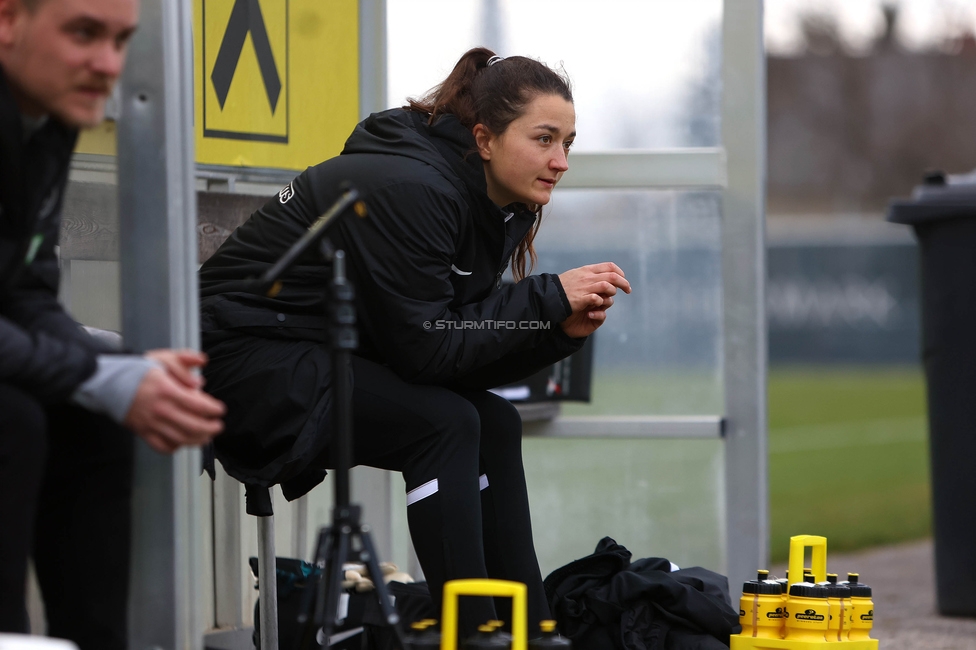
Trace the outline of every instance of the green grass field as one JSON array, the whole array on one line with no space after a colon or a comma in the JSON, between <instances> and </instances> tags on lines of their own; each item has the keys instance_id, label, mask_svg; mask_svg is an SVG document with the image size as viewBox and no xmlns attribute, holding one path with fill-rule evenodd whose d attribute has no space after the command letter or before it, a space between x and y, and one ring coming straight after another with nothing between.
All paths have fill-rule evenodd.
<instances>
[{"instance_id":1,"label":"green grass field","mask_svg":"<svg viewBox=\"0 0 976 650\"><path fill-rule=\"evenodd\" d=\"M924 380L920 369L913 368L804 368L774 369L769 372L769 469L772 560L781 561L787 559L789 535L816 534L828 537L830 550L847 550L914 539L930 534L931 521Z\"/></svg>"},{"instance_id":2,"label":"green grass field","mask_svg":"<svg viewBox=\"0 0 976 650\"><path fill-rule=\"evenodd\" d=\"M769 481L772 560L786 560L790 535L814 534L827 536L831 550L848 550L924 537L930 533L926 410L923 374L917 367L801 367L771 368L768 377L769 433ZM638 414L712 414L721 412L722 391L720 379L713 374L600 376L594 384L594 402L588 405L566 404L563 411L565 415Z\"/></svg>"}]
</instances>

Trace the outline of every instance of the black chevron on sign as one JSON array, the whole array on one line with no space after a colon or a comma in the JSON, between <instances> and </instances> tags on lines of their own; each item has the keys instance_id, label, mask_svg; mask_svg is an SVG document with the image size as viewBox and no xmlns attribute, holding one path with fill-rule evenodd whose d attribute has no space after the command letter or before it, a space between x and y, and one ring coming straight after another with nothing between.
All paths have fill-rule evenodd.
<instances>
[{"instance_id":1,"label":"black chevron on sign","mask_svg":"<svg viewBox=\"0 0 976 650\"><path fill-rule=\"evenodd\" d=\"M244 45L248 33L250 32L270 107L273 115L276 109L282 86L262 14L258 0L236 0L229 19L215 62L211 77L221 109L223 109Z\"/></svg>"}]
</instances>

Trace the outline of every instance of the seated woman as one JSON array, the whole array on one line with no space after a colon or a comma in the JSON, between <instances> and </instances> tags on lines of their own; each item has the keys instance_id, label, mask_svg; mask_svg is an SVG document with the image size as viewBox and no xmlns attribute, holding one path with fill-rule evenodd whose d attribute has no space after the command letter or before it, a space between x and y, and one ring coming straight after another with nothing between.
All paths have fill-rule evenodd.
<instances>
[{"instance_id":1,"label":"seated woman","mask_svg":"<svg viewBox=\"0 0 976 650\"><path fill-rule=\"evenodd\" d=\"M353 358L354 464L400 471L406 482L408 523L415 548L437 608L447 579L494 577L528 585L530 627L549 615L533 543L521 454L521 420L514 406L486 389L521 379L574 352L603 321L617 291L631 288L618 266L606 262L555 274L526 275L543 206L568 166L567 157L575 135L575 113L568 81L542 63L523 57L501 58L479 47L466 53L443 83L409 106L372 115L356 127L339 156L306 170L234 232L201 269L203 347L211 358L206 370L207 389L227 404L226 433L215 440L216 454L231 476L260 487L280 483L287 498L296 498L321 481L330 459L333 396L324 294L331 272L325 263L311 259L288 274L276 298L222 291L228 282L262 274L339 196L342 181L350 181L363 195L369 216L345 215L331 226L330 241L347 255L347 273L355 287L360 347ZM483 622L496 616L489 599L480 599L469 620ZM502 284L503 273L510 263L516 283Z\"/></svg>"}]
</instances>

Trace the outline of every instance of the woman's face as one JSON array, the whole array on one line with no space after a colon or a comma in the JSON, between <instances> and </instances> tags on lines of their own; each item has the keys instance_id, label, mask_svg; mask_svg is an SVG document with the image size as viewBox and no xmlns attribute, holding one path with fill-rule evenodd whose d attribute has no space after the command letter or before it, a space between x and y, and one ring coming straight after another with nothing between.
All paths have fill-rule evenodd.
<instances>
[{"instance_id":1,"label":"woman's face","mask_svg":"<svg viewBox=\"0 0 976 650\"><path fill-rule=\"evenodd\" d=\"M543 205L549 202L553 189L568 168L568 153L575 137L575 112L573 104L558 95L539 95L529 102L523 114L512 122L501 135L493 135L480 123L473 130L484 165L489 196L496 205L503 206L514 202Z\"/></svg>"}]
</instances>

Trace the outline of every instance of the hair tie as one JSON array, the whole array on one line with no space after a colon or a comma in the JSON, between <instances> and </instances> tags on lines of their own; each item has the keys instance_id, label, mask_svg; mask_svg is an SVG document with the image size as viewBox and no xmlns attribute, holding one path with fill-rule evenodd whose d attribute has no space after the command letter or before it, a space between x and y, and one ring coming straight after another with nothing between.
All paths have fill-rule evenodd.
<instances>
[{"instance_id":1,"label":"hair tie","mask_svg":"<svg viewBox=\"0 0 976 650\"><path fill-rule=\"evenodd\" d=\"M486 63L486 66L490 67L491 66L500 61L504 60L505 57L503 57L499 55L495 55L491 57L490 57Z\"/></svg>"}]
</instances>

